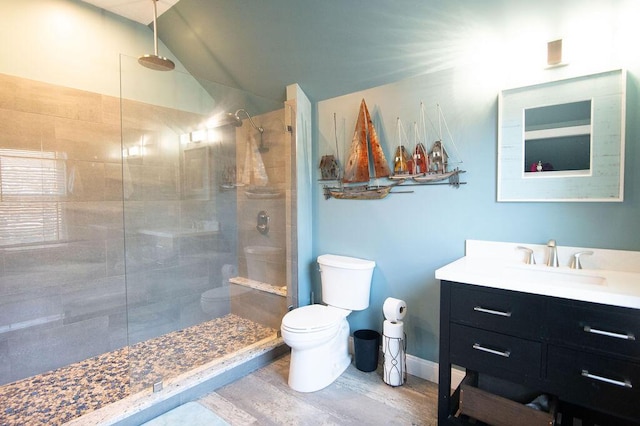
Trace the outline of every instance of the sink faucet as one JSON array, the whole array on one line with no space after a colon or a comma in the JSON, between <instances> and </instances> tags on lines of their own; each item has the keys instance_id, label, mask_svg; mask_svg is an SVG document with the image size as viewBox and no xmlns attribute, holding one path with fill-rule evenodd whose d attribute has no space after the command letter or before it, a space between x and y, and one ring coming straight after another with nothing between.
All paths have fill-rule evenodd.
<instances>
[{"instance_id":1,"label":"sink faucet","mask_svg":"<svg viewBox=\"0 0 640 426\"><path fill-rule=\"evenodd\" d=\"M575 269L582 269L582 265L580 259L582 255L593 255L594 251L581 251L576 253L575 253L572 257L570 268Z\"/></svg>"},{"instance_id":2,"label":"sink faucet","mask_svg":"<svg viewBox=\"0 0 640 426\"><path fill-rule=\"evenodd\" d=\"M525 263L526 264L534 264L536 263L533 250L527 247L522 246L518 246L517 248L518 250L522 250L526 252Z\"/></svg>"},{"instance_id":3,"label":"sink faucet","mask_svg":"<svg viewBox=\"0 0 640 426\"><path fill-rule=\"evenodd\" d=\"M554 267L558 267L559 265L558 260L557 249L557 245L555 240L552 239L548 241L547 246L549 248L548 252L548 256L546 264L548 266Z\"/></svg>"}]
</instances>

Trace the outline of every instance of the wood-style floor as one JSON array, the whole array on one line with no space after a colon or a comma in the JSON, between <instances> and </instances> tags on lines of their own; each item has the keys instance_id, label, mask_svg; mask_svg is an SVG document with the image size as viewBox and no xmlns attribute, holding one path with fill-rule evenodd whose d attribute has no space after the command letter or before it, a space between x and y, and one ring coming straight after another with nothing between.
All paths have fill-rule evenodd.
<instances>
[{"instance_id":1,"label":"wood-style floor","mask_svg":"<svg viewBox=\"0 0 640 426\"><path fill-rule=\"evenodd\" d=\"M232 425L415 425L437 425L437 385L416 377L409 376L405 384L398 387L391 387L383 382L381 370L367 373L357 370L353 364L333 383L325 389L311 393L301 393L291 390L287 384L289 361L289 354L272 363L202 398L198 402L207 407Z\"/></svg>"}]
</instances>

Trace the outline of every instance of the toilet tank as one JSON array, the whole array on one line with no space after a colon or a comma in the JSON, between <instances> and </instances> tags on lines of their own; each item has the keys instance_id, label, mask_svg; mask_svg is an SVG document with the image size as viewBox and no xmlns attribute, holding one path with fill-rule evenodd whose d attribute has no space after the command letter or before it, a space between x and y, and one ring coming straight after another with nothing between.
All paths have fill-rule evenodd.
<instances>
[{"instance_id":1,"label":"toilet tank","mask_svg":"<svg viewBox=\"0 0 640 426\"><path fill-rule=\"evenodd\" d=\"M369 305L370 292L372 275L375 265L374 261L350 257L328 254L318 256L318 261L321 277L322 297L323 302L331 306L349 310L361 310L366 309Z\"/></svg>"}]
</instances>

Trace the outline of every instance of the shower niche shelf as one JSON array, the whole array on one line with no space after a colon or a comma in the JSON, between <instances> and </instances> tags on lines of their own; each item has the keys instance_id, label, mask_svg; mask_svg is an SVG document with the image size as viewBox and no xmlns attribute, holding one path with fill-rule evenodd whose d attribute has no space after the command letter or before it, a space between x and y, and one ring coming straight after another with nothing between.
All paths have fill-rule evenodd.
<instances>
[{"instance_id":1,"label":"shower niche shelf","mask_svg":"<svg viewBox=\"0 0 640 426\"><path fill-rule=\"evenodd\" d=\"M232 283L264 292L286 297L287 293L287 289L286 285L280 286L262 282L243 277L234 277L228 281Z\"/></svg>"}]
</instances>

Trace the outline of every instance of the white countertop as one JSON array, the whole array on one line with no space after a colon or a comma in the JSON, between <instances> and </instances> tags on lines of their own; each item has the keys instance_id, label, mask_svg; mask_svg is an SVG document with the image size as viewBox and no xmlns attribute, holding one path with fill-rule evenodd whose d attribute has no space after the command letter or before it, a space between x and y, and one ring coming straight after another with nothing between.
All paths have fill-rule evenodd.
<instances>
[{"instance_id":1,"label":"white countertop","mask_svg":"<svg viewBox=\"0 0 640 426\"><path fill-rule=\"evenodd\" d=\"M558 253L561 267L549 267L544 264L545 258L546 246L526 243L501 243L470 240L466 242L466 256L440 268L434 273L437 279L488 287L589 302L640 309L640 252L609 250L571 247L559 248ZM594 250L594 255L583 257L583 270L569 269L569 260L572 254L584 250ZM537 265L528 265L524 263L525 253L516 247L525 246L533 249L536 254ZM605 269L608 267L618 267L615 269Z\"/></svg>"}]
</instances>

